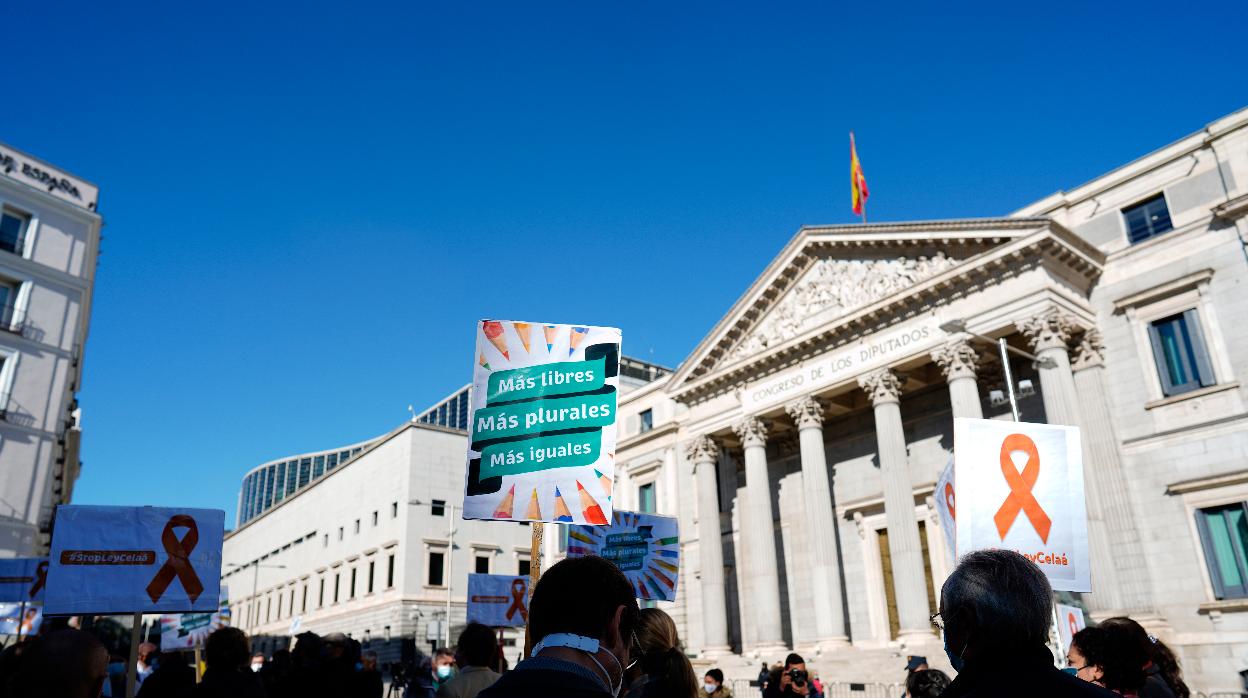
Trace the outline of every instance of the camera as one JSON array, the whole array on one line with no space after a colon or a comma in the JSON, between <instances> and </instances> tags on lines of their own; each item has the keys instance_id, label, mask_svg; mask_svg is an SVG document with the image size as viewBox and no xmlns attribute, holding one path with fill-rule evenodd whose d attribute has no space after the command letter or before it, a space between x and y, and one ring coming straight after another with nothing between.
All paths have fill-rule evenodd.
<instances>
[{"instance_id":1,"label":"camera","mask_svg":"<svg viewBox=\"0 0 1248 698\"><path fill-rule=\"evenodd\" d=\"M406 664L399 662L392 662L387 665L387 670L391 677L391 686L406 687L410 680L407 670Z\"/></svg>"},{"instance_id":2,"label":"camera","mask_svg":"<svg viewBox=\"0 0 1248 698\"><path fill-rule=\"evenodd\" d=\"M808 678L807 671L795 668L788 671L788 675L791 682L795 685L800 687L806 685Z\"/></svg>"}]
</instances>

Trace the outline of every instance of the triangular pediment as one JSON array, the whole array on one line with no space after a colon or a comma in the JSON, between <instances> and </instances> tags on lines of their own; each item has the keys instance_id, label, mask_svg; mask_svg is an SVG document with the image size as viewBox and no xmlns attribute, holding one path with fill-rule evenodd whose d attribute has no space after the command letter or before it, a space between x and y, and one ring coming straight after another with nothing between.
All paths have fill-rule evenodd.
<instances>
[{"instance_id":1,"label":"triangular pediment","mask_svg":"<svg viewBox=\"0 0 1248 698\"><path fill-rule=\"evenodd\" d=\"M940 278L957 274L959 268L1012 241L1044 232L1053 226L1048 219L1011 218L816 227L803 227L696 348L668 383L670 391L678 394L721 373L736 373L761 357L771 357L859 314L863 309L880 306L914 292Z\"/></svg>"}]
</instances>

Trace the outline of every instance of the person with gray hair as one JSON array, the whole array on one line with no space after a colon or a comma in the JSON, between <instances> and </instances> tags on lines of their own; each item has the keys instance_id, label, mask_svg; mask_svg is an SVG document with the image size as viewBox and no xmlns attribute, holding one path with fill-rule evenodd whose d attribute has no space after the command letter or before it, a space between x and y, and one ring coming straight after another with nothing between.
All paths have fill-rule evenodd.
<instances>
[{"instance_id":1,"label":"person with gray hair","mask_svg":"<svg viewBox=\"0 0 1248 698\"><path fill-rule=\"evenodd\" d=\"M932 619L944 636L945 650L958 676L941 695L945 698L996 696L1008 695L1020 698L1038 697L1113 697L1113 693L1058 670L1046 645L1051 622L1052 592L1044 573L1034 564L1018 553L1006 550L982 550L966 554L942 587L939 613Z\"/></svg>"}]
</instances>

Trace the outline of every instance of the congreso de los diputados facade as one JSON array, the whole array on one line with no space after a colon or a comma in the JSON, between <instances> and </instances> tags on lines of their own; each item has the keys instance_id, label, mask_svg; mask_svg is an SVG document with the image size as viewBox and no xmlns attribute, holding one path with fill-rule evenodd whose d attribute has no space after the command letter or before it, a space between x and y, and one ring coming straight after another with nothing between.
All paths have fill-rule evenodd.
<instances>
[{"instance_id":1,"label":"congreso de los diputados facade","mask_svg":"<svg viewBox=\"0 0 1248 698\"><path fill-rule=\"evenodd\" d=\"M1248 116L1246 108L1087 183L994 218L801 227L721 318L704 318L709 331L677 370L621 397L616 507L676 515L680 520L683 568L678 600L661 606L672 613L692 654L713 658L740 676L794 648L835 681L902 681L905 654L920 654L948 669L929 620L953 562L934 507L934 483L952 455L954 417L1012 418L996 339L1040 358L1009 361L1023 420L1081 427L1094 592L1070 596L1093 619L1128 614L1177 651L1193 691L1243 690L1248 655Z\"/></svg>"}]
</instances>

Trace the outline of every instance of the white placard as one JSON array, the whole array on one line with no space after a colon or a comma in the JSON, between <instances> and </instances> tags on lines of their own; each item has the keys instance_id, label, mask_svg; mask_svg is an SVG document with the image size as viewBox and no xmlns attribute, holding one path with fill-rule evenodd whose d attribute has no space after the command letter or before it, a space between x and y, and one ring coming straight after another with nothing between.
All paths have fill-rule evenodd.
<instances>
[{"instance_id":1,"label":"white placard","mask_svg":"<svg viewBox=\"0 0 1248 698\"><path fill-rule=\"evenodd\" d=\"M1057 604L1056 609L1058 626L1057 627L1063 650L1069 652L1073 635L1086 626L1083 611L1080 607Z\"/></svg>"},{"instance_id":2,"label":"white placard","mask_svg":"<svg viewBox=\"0 0 1248 698\"><path fill-rule=\"evenodd\" d=\"M24 636L32 636L38 634L42 619L42 611L40 607L27 604L0 604L0 635L18 635L20 622L20 634Z\"/></svg>"},{"instance_id":3,"label":"white placard","mask_svg":"<svg viewBox=\"0 0 1248 698\"><path fill-rule=\"evenodd\" d=\"M1014 550L1036 563L1047 576L1054 590L1089 592L1091 588L1083 469L1079 430L1075 427L990 420L959 418L955 420L955 480L957 484L957 550L960 556L979 549L1003 548Z\"/></svg>"},{"instance_id":4,"label":"white placard","mask_svg":"<svg viewBox=\"0 0 1248 698\"><path fill-rule=\"evenodd\" d=\"M935 486L934 499L941 527L945 538L949 562L956 562L956 506L954 468L954 461L951 457L938 479Z\"/></svg>"},{"instance_id":5,"label":"white placard","mask_svg":"<svg viewBox=\"0 0 1248 698\"><path fill-rule=\"evenodd\" d=\"M160 626L160 651L171 651L203 647L208 637L213 631L230 625L230 613L227 587L221 586L217 611L162 615L159 620Z\"/></svg>"}]
</instances>

